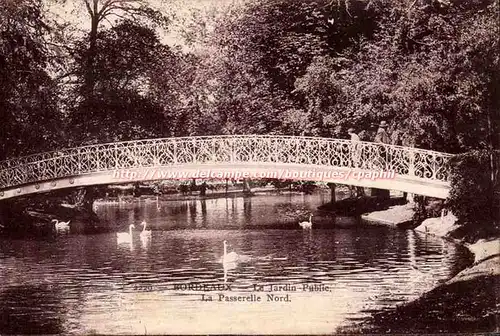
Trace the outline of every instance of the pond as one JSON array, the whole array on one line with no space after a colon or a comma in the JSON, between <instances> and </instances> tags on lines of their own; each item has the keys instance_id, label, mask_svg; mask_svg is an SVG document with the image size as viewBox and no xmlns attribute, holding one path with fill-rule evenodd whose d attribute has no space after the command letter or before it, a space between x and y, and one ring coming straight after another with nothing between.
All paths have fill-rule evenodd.
<instances>
[{"instance_id":1,"label":"pond","mask_svg":"<svg viewBox=\"0 0 500 336\"><path fill-rule=\"evenodd\" d=\"M330 221L318 213L312 221L322 224L310 230L302 230L296 223L284 218L286 213L299 214L299 220L308 220L303 214L328 201L328 194L310 195L268 195L200 200L179 200L110 204L99 204L97 214L120 232L127 232L130 224L135 224L131 240L118 242L116 232L92 235L62 235L51 239L29 240L0 239L0 330L6 333L121 334L241 333L283 334L332 333L338 328L367 318L371 313L389 308L417 297L455 274L466 265L468 258L466 250L441 239L412 231L362 225L355 220L343 219L349 226L325 225ZM243 261L235 263L221 263L224 239L228 244L228 251L243 256ZM150 237L140 235L143 219L152 231Z\"/></svg>"}]
</instances>

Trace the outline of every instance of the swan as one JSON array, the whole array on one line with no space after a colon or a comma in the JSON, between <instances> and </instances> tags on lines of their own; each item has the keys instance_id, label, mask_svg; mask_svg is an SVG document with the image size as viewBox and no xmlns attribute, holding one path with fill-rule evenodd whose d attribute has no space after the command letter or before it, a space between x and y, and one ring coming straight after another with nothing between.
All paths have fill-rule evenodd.
<instances>
[{"instance_id":1,"label":"swan","mask_svg":"<svg viewBox=\"0 0 500 336\"><path fill-rule=\"evenodd\" d=\"M304 229L311 229L312 227L312 220L313 214L310 214L309 221L304 221L299 223L300 226Z\"/></svg>"},{"instance_id":2,"label":"swan","mask_svg":"<svg viewBox=\"0 0 500 336\"><path fill-rule=\"evenodd\" d=\"M55 223L55 228L57 232L69 232L70 228L69 224L71 221L64 222L60 222L60 221L56 219L52 219L52 221L50 221Z\"/></svg>"},{"instance_id":3,"label":"swan","mask_svg":"<svg viewBox=\"0 0 500 336\"><path fill-rule=\"evenodd\" d=\"M140 234L140 237L146 237L144 238L149 237L150 239L151 235L151 230L146 230L147 224L146 220L145 222L144 220L141 224L143 225L143 229Z\"/></svg>"},{"instance_id":4,"label":"swan","mask_svg":"<svg viewBox=\"0 0 500 336\"><path fill-rule=\"evenodd\" d=\"M132 243L132 232L133 228L135 228L134 224L130 224L129 227L129 231L127 232L117 232L117 242L118 244L123 243Z\"/></svg>"},{"instance_id":5,"label":"swan","mask_svg":"<svg viewBox=\"0 0 500 336\"><path fill-rule=\"evenodd\" d=\"M225 264L235 263L239 261L240 257L237 253L233 252L227 253L227 245L228 245L226 240L224 240L223 243L224 254L222 258L222 263Z\"/></svg>"}]
</instances>

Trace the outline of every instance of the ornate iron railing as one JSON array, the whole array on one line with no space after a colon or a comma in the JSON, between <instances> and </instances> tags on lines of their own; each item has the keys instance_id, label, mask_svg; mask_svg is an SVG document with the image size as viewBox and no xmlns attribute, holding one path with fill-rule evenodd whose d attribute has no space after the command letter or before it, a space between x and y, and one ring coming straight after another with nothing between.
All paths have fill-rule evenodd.
<instances>
[{"instance_id":1,"label":"ornate iron railing","mask_svg":"<svg viewBox=\"0 0 500 336\"><path fill-rule=\"evenodd\" d=\"M392 171L409 178L448 182L448 164L451 154L392 145L336 139L308 137L269 135L231 135L229 136L207 136L155 139L142 140L92 145L37 154L0 162L0 189L66 177L121 169L147 167L161 167L179 165L266 163L326 166L334 168L360 168L358 169Z\"/></svg>"}]
</instances>

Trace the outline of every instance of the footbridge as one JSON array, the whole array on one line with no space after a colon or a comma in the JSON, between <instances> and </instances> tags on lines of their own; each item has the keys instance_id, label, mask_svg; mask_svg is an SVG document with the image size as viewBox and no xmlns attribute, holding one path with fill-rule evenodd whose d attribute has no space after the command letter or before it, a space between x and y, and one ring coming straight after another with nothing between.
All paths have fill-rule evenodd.
<instances>
[{"instance_id":1,"label":"footbridge","mask_svg":"<svg viewBox=\"0 0 500 336\"><path fill-rule=\"evenodd\" d=\"M449 192L449 164L450 154L414 148L367 142L352 142L348 140L313 137L269 135L224 135L152 139L92 145L37 154L0 162L0 200L59 189L95 185L175 178L198 178L239 176L250 178L262 177L301 180L312 180L367 187L395 190L446 199Z\"/></svg>"}]
</instances>

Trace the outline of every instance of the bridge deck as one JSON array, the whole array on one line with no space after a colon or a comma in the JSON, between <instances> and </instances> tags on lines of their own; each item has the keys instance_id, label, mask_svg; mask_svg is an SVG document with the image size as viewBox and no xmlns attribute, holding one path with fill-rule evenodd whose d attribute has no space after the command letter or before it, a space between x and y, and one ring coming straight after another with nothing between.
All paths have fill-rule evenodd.
<instances>
[{"instance_id":1,"label":"bridge deck","mask_svg":"<svg viewBox=\"0 0 500 336\"><path fill-rule=\"evenodd\" d=\"M451 154L406 147L338 139L268 135L233 135L154 139L143 140L85 146L38 154L0 162L0 199L69 187L126 182L133 179L117 179L116 172L127 170L138 172L133 181L166 178L150 172L192 172L202 169L223 172L249 172L250 176L284 170L298 173L297 177L288 178L299 180L318 180L318 178L303 178L308 171L323 172L322 181L398 190L442 198L446 198L449 190L448 165ZM357 179L355 175L345 179L324 177L331 170L339 172L364 172L379 171L396 173L393 179Z\"/></svg>"}]
</instances>

